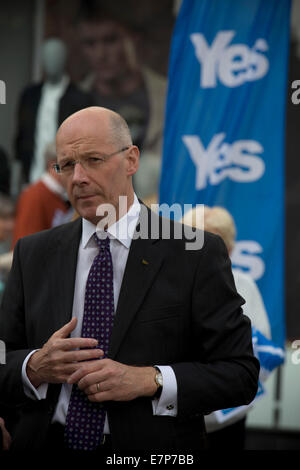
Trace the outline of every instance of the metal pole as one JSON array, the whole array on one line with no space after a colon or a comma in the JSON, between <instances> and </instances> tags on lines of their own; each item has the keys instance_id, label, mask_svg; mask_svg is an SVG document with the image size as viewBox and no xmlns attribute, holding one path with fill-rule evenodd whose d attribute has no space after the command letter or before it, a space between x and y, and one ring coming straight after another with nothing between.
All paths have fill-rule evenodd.
<instances>
[{"instance_id":1,"label":"metal pole","mask_svg":"<svg viewBox=\"0 0 300 470\"><path fill-rule=\"evenodd\" d=\"M281 395L282 373L282 366L281 366L276 369L275 374L276 372L275 381L274 399L273 418L273 428L277 430L278 429L279 429L281 413Z\"/></svg>"},{"instance_id":2,"label":"metal pole","mask_svg":"<svg viewBox=\"0 0 300 470\"><path fill-rule=\"evenodd\" d=\"M34 14L33 27L33 50L32 73L32 81L36 82L41 80L42 74L40 56L41 47L44 37L45 10L45 0L35 0Z\"/></svg>"}]
</instances>

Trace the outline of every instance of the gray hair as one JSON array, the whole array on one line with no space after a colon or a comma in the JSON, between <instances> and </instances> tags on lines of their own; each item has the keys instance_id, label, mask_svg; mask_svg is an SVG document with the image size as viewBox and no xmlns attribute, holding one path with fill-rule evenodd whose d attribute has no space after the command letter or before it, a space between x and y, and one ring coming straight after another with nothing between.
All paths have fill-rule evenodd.
<instances>
[{"instance_id":1,"label":"gray hair","mask_svg":"<svg viewBox=\"0 0 300 470\"><path fill-rule=\"evenodd\" d=\"M51 142L47 144L45 148L44 155L46 166L50 160L56 160L56 154L57 156L56 150L56 146L55 142Z\"/></svg>"},{"instance_id":2,"label":"gray hair","mask_svg":"<svg viewBox=\"0 0 300 470\"><path fill-rule=\"evenodd\" d=\"M128 125L123 117L118 114L119 113L112 112L110 115L110 122L112 141L113 144L124 146L128 146L132 145L132 139L130 131Z\"/></svg>"}]
</instances>

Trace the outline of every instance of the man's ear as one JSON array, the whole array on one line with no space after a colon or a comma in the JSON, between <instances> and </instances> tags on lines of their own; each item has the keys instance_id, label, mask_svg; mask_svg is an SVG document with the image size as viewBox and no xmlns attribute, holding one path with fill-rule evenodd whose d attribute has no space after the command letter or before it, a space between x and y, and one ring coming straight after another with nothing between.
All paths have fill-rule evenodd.
<instances>
[{"instance_id":1,"label":"man's ear","mask_svg":"<svg viewBox=\"0 0 300 470\"><path fill-rule=\"evenodd\" d=\"M127 164L127 175L130 176L134 175L137 171L139 167L139 157L140 153L138 147L134 145L133 145L127 150L126 154Z\"/></svg>"}]
</instances>

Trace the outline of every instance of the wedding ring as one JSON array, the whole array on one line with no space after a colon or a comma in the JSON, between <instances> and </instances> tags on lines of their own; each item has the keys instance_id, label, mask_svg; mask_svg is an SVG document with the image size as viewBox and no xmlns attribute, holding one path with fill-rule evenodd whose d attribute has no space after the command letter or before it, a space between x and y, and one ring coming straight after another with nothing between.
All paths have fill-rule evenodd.
<instances>
[{"instance_id":1,"label":"wedding ring","mask_svg":"<svg viewBox=\"0 0 300 470\"><path fill-rule=\"evenodd\" d=\"M96 385L97 392L100 392L100 385L98 382Z\"/></svg>"}]
</instances>

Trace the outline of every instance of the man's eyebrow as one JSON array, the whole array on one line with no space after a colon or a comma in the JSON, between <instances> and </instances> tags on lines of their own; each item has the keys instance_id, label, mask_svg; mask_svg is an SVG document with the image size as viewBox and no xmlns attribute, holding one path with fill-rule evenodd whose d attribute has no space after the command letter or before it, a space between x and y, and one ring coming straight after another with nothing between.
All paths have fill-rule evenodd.
<instances>
[{"instance_id":1,"label":"man's eyebrow","mask_svg":"<svg viewBox=\"0 0 300 470\"><path fill-rule=\"evenodd\" d=\"M100 151L96 150L90 150L92 151L87 151L82 153L80 156L81 158L84 157L94 156L96 155L101 156L105 156L105 153L101 153ZM68 156L61 158L60 162L62 163L68 161L72 160L76 160L76 157L74 156L66 157Z\"/></svg>"},{"instance_id":2,"label":"man's eyebrow","mask_svg":"<svg viewBox=\"0 0 300 470\"><path fill-rule=\"evenodd\" d=\"M91 150L89 151L84 152L83 151L82 156L99 155L103 155L102 156L106 154L103 152L98 151L100 150Z\"/></svg>"}]
</instances>

